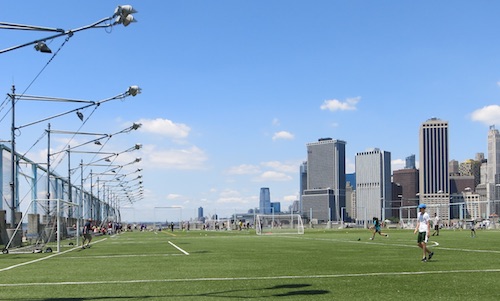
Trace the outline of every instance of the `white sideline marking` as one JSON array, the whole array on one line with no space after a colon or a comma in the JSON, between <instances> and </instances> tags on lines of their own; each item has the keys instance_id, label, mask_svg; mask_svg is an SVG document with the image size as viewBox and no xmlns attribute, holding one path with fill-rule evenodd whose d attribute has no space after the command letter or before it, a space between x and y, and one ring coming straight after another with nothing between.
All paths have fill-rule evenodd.
<instances>
[{"instance_id":1,"label":"white sideline marking","mask_svg":"<svg viewBox=\"0 0 500 301\"><path fill-rule=\"evenodd\" d=\"M382 243L371 241L364 241L346 240L327 238L317 238L305 237L283 236L278 237L287 238L300 239L322 241L331 241L348 243L359 244L364 244L377 245L391 247L395 246L402 247L414 248L418 248L417 244L408 245L402 244L386 243ZM494 250L472 249L451 248L445 247L441 247L439 243L435 241L429 241L428 244L430 247L437 247L441 250L456 251L478 253L487 253L500 254L500 250ZM432 246L429 245L432 243Z\"/></svg>"},{"instance_id":2,"label":"white sideline marking","mask_svg":"<svg viewBox=\"0 0 500 301\"><path fill-rule=\"evenodd\" d=\"M232 280L246 281L257 280L255 281L282 279L311 279L334 278L361 277L386 276L405 276L437 274L478 273L499 273L500 269L487 269L485 270L468 270L434 271L402 272L382 272L372 273L350 274L313 275L288 275L278 276L256 277L235 277L213 278L202 278L166 279L152 279L112 281L112 280L107 281L67 282L37 283L8 283L0 284L0 287L42 286L51 286L74 285L84 285L115 284L153 283L193 282L216 281L234 281Z\"/></svg>"},{"instance_id":3,"label":"white sideline marking","mask_svg":"<svg viewBox=\"0 0 500 301\"><path fill-rule=\"evenodd\" d=\"M168 241L168 243L180 251L186 255L189 255L189 253L179 247L171 242L172 241Z\"/></svg>"},{"instance_id":4,"label":"white sideline marking","mask_svg":"<svg viewBox=\"0 0 500 301\"><path fill-rule=\"evenodd\" d=\"M1 272L9 270L26 265L49 259L53 257L67 253L73 251L77 249L81 249L81 246L77 246L68 250L57 253L52 254L38 259L18 264L4 268L0 269L0 273ZM90 244L92 245L103 241L107 239L108 238L105 238ZM8 254L7 254L3 256L8 256Z\"/></svg>"}]
</instances>

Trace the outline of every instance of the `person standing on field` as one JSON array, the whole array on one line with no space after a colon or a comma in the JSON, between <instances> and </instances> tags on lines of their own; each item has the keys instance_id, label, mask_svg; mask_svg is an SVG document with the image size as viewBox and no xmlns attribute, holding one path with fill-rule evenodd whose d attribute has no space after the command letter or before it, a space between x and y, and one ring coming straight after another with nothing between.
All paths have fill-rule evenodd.
<instances>
[{"instance_id":1,"label":"person standing on field","mask_svg":"<svg viewBox=\"0 0 500 301\"><path fill-rule=\"evenodd\" d=\"M436 212L435 215L435 216L433 220L434 231L432 235L432 236L437 235L435 236L439 236L439 227L440 219Z\"/></svg>"},{"instance_id":2,"label":"person standing on field","mask_svg":"<svg viewBox=\"0 0 500 301\"><path fill-rule=\"evenodd\" d=\"M89 218L85 223L83 229L83 236L82 249L88 248L90 247L90 243L92 239L92 232L93 232L91 223L93 219ZM87 242L87 244L84 243Z\"/></svg>"},{"instance_id":3,"label":"person standing on field","mask_svg":"<svg viewBox=\"0 0 500 301\"><path fill-rule=\"evenodd\" d=\"M415 229L414 234L418 233L417 240L417 244L423 250L423 255L422 262L426 262L431 259L434 253L427 248L427 244L429 236L430 228L430 218L427 212L425 212L426 208L426 204L421 204L418 206L419 210L417 217L417 224ZM428 258L427 256L428 253Z\"/></svg>"}]
</instances>

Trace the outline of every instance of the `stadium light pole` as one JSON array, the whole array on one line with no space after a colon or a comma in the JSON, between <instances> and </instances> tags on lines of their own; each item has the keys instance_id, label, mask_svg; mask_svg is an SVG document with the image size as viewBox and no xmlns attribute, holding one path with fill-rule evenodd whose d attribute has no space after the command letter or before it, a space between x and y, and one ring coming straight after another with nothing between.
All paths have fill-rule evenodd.
<instances>
[{"instance_id":1,"label":"stadium light pole","mask_svg":"<svg viewBox=\"0 0 500 301\"><path fill-rule=\"evenodd\" d=\"M135 96L141 93L141 89L137 86L129 86L129 87L126 91L111 97L98 101L94 101L75 99L60 98L41 96L26 95L22 94L20 95L15 93L15 86L12 86L12 93L7 94L11 100L11 180L10 184L11 192L11 227L15 227L15 213L18 207L17 184L17 170L16 147L16 131L29 126L33 125L59 117L75 112L77 113L78 117L82 116L80 110L94 106L97 107L104 103L114 100L120 99L121 100L131 96ZM16 109L15 103L20 100L56 102L66 102L80 104L85 104L74 109L22 125L16 127ZM47 199L51 198L48 194Z\"/></svg>"},{"instance_id":2,"label":"stadium light pole","mask_svg":"<svg viewBox=\"0 0 500 301\"><path fill-rule=\"evenodd\" d=\"M106 28L121 24L125 27L134 22L137 22L133 16L133 14L138 12L130 5L119 5L115 10L113 15L99 20L88 25L73 29L67 30L59 28L53 28L31 25L4 22L0 22L0 29L31 31L53 32L54 34L49 36L25 43L0 50L0 54L15 50L24 47L31 45L34 45L34 49L43 53L52 53L51 49L47 46L46 42L62 36L72 37L76 33L85 30L95 28Z\"/></svg>"},{"instance_id":3,"label":"stadium light pole","mask_svg":"<svg viewBox=\"0 0 500 301\"><path fill-rule=\"evenodd\" d=\"M105 167L110 168L103 172L110 172L122 169L123 167L131 165L139 162L143 159L139 158L137 158L132 161L128 163L123 165L113 164L95 164L95 162L101 161L99 160L93 162L87 163L83 163L83 159L80 165L82 177L81 181L82 183L82 191L83 189L83 184L84 180L83 175L83 166L90 166ZM91 201L93 201L93 174L94 174L91 169L90 174L90 189ZM92 216L92 211L90 215Z\"/></svg>"},{"instance_id":4,"label":"stadium light pole","mask_svg":"<svg viewBox=\"0 0 500 301\"><path fill-rule=\"evenodd\" d=\"M54 130L50 128L50 124L48 125L48 129L46 130L48 138L47 161L47 198L50 199L50 179L51 157L62 153L66 153L68 157L68 198L69 202L72 202L71 163L71 153L84 153L97 155L100 154L108 155L100 160L105 160L115 156L115 157L121 154L142 148L142 144L137 144L121 152L116 153L93 151L83 151L75 150L88 144L103 145L99 142L105 138L110 138L118 134L127 133L140 128L141 124L133 123L131 126L112 134L82 132L68 131ZM51 134L69 134L75 136L77 135L94 136L98 137L73 147L68 144L66 149L56 152L50 153L50 148ZM81 202L78 206L78 214L81 215ZM78 215L77 220L77 229L79 229L80 219ZM81 193L83 196L83 183ZM78 245L78 238L77 243Z\"/></svg>"}]
</instances>

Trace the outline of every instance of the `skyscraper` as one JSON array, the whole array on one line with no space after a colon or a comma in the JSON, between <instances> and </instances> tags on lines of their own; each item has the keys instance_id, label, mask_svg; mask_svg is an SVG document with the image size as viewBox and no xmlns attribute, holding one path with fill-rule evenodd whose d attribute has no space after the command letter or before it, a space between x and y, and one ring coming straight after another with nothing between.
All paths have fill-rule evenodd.
<instances>
[{"instance_id":1,"label":"skyscraper","mask_svg":"<svg viewBox=\"0 0 500 301\"><path fill-rule=\"evenodd\" d=\"M428 205L428 212L430 216L434 216L434 213L438 213L441 219L449 221L450 188L448 164L449 160L448 137L448 122L435 118L431 118L422 124L420 128L420 170L419 191L420 203L424 203Z\"/></svg>"},{"instance_id":2,"label":"skyscraper","mask_svg":"<svg viewBox=\"0 0 500 301\"><path fill-rule=\"evenodd\" d=\"M303 196L305 190L307 190L307 161L306 161L302 163L300 167L300 175L299 179L300 183L300 189L299 194L300 192L299 200L298 206L299 205L297 212L302 213L302 194Z\"/></svg>"},{"instance_id":3,"label":"skyscraper","mask_svg":"<svg viewBox=\"0 0 500 301\"><path fill-rule=\"evenodd\" d=\"M355 162L355 166L357 178L356 180L357 212L358 221L365 220L365 224L374 217L384 220L390 212L392 196L391 175L391 152L383 151L377 148L373 148L356 154Z\"/></svg>"},{"instance_id":4,"label":"skyscraper","mask_svg":"<svg viewBox=\"0 0 500 301\"><path fill-rule=\"evenodd\" d=\"M416 164L415 155L413 154L405 158L405 169L414 169L416 168Z\"/></svg>"},{"instance_id":5,"label":"skyscraper","mask_svg":"<svg viewBox=\"0 0 500 301\"><path fill-rule=\"evenodd\" d=\"M346 176L345 173L345 148L346 142L329 138L323 138L315 142L307 144L307 187L302 196L302 213L307 213L319 221L340 221L342 208L346 206L345 199Z\"/></svg>"},{"instance_id":6,"label":"skyscraper","mask_svg":"<svg viewBox=\"0 0 500 301\"><path fill-rule=\"evenodd\" d=\"M488 134L488 146L487 169L486 184L487 200L491 202L499 199L498 186L495 186L500 183L500 134L498 130L494 126L490 126ZM487 211L488 217L491 212L492 208L488 206ZM494 206L493 209L497 214L496 206Z\"/></svg>"},{"instance_id":7,"label":"skyscraper","mask_svg":"<svg viewBox=\"0 0 500 301\"><path fill-rule=\"evenodd\" d=\"M199 207L198 210L198 221L204 221L203 208L204 207Z\"/></svg>"},{"instance_id":8,"label":"skyscraper","mask_svg":"<svg viewBox=\"0 0 500 301\"><path fill-rule=\"evenodd\" d=\"M401 169L393 171L393 182L401 186L401 194L396 195L397 199L401 200L401 207L407 207L401 212L405 217L412 218L416 218L417 214L416 206L418 205L419 201L418 197L419 187L419 169Z\"/></svg>"},{"instance_id":9,"label":"skyscraper","mask_svg":"<svg viewBox=\"0 0 500 301\"><path fill-rule=\"evenodd\" d=\"M260 189L260 193L259 212L263 214L270 214L272 213L270 197L270 189L267 187L263 187Z\"/></svg>"}]
</instances>

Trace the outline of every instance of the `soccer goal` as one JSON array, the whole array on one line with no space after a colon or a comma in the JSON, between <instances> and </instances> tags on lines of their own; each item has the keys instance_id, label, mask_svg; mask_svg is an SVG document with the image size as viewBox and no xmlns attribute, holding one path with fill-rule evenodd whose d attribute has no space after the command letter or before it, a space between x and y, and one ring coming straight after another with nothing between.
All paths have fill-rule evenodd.
<instances>
[{"instance_id":1,"label":"soccer goal","mask_svg":"<svg viewBox=\"0 0 500 301\"><path fill-rule=\"evenodd\" d=\"M52 252L55 247L57 249L53 251L61 252L62 240L74 240L78 235L76 224L78 223L78 205L61 199L33 199L26 211L22 215L21 219L7 243L3 251L4 254L13 253L30 253ZM71 247L75 244L71 241Z\"/></svg>"},{"instance_id":2,"label":"soccer goal","mask_svg":"<svg viewBox=\"0 0 500 301\"><path fill-rule=\"evenodd\" d=\"M256 235L279 234L304 234L304 228L301 216L298 214L293 214L279 215L275 214L271 215L261 214L257 214L255 223Z\"/></svg>"}]
</instances>

